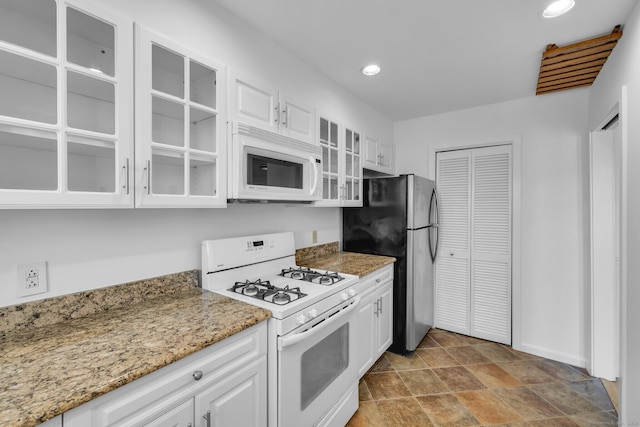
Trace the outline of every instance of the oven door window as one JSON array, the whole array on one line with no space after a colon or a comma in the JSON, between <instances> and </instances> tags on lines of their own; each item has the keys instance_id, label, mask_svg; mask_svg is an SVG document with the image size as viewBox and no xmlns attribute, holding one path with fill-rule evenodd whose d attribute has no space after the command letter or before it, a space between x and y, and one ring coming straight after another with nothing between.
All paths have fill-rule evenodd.
<instances>
[{"instance_id":1,"label":"oven door window","mask_svg":"<svg viewBox=\"0 0 640 427\"><path fill-rule=\"evenodd\" d=\"M309 349L302 354L301 363L301 409L302 411L333 382L340 374L346 370L349 365L349 324L344 324L338 329Z\"/></svg>"},{"instance_id":2,"label":"oven door window","mask_svg":"<svg viewBox=\"0 0 640 427\"><path fill-rule=\"evenodd\" d=\"M294 189L303 189L303 164L247 153L247 184L257 186L280 187Z\"/></svg>"}]
</instances>

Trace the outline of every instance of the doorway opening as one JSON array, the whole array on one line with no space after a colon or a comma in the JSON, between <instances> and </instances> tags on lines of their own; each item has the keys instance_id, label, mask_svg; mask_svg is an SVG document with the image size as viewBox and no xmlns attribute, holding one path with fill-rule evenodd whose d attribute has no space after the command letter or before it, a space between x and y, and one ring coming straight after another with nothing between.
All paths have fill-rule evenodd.
<instances>
[{"instance_id":1,"label":"doorway opening","mask_svg":"<svg viewBox=\"0 0 640 427\"><path fill-rule=\"evenodd\" d=\"M619 375L620 324L621 256L622 154L622 129L617 105L613 110L590 135L590 293L590 340L589 371L591 375L614 382Z\"/></svg>"}]
</instances>

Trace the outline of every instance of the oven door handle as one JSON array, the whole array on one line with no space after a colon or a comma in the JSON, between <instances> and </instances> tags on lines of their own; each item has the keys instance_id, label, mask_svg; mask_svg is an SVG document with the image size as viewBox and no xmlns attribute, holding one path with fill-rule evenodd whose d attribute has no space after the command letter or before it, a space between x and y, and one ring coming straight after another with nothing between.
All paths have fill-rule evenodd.
<instances>
[{"instance_id":1,"label":"oven door handle","mask_svg":"<svg viewBox=\"0 0 640 427\"><path fill-rule=\"evenodd\" d=\"M303 340L310 338L322 332L327 327L338 322L353 311L359 304L360 300L360 296L357 296L349 307L340 311L328 319L322 322L323 327L317 328L311 328L305 331L289 337L283 337L278 340L278 350L281 351L285 348L296 344Z\"/></svg>"}]
</instances>

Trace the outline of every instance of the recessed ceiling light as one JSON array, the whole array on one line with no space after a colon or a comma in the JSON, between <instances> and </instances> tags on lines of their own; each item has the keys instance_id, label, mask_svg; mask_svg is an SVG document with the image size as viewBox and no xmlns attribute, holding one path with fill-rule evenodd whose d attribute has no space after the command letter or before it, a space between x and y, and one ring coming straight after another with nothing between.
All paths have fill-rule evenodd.
<instances>
[{"instance_id":1,"label":"recessed ceiling light","mask_svg":"<svg viewBox=\"0 0 640 427\"><path fill-rule=\"evenodd\" d=\"M560 16L566 13L571 9L572 9L575 4L575 0L557 0L549 5L543 12L542 15L545 18L552 18Z\"/></svg>"},{"instance_id":2,"label":"recessed ceiling light","mask_svg":"<svg viewBox=\"0 0 640 427\"><path fill-rule=\"evenodd\" d=\"M366 66L362 69L362 73L366 76L373 76L377 74L381 71L381 69L378 65L374 64L371 64Z\"/></svg>"}]
</instances>

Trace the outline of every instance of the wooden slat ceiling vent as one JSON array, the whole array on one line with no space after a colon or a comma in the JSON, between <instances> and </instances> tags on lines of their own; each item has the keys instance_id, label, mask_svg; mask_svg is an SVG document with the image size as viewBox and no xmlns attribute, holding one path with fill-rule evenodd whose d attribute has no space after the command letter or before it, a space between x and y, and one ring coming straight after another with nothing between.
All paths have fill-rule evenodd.
<instances>
[{"instance_id":1,"label":"wooden slat ceiling vent","mask_svg":"<svg viewBox=\"0 0 640 427\"><path fill-rule=\"evenodd\" d=\"M617 25L611 34L583 41L562 47L552 44L548 45L542 57L536 92L536 95L583 87L592 85L601 69L622 35L621 26Z\"/></svg>"}]
</instances>

